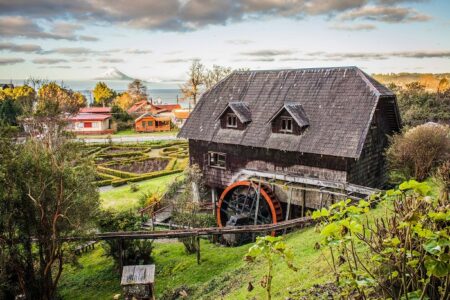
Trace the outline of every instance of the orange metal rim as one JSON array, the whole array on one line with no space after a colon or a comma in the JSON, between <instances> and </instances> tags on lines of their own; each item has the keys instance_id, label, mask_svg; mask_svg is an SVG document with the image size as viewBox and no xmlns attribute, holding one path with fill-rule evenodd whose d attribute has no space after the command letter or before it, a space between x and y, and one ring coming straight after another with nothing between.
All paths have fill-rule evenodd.
<instances>
[{"instance_id":1,"label":"orange metal rim","mask_svg":"<svg viewBox=\"0 0 450 300\"><path fill-rule=\"evenodd\" d=\"M233 189L239 186L250 186L253 184L249 181L238 181L228 186L222 193L220 197L216 211L217 221L217 223L219 227L223 227L223 225L221 219L221 212L220 210L224 199L229 192ZM268 204L272 215L272 218L273 224L277 224L277 217L276 210L271 199L264 189L260 190L262 196Z\"/></svg>"}]
</instances>

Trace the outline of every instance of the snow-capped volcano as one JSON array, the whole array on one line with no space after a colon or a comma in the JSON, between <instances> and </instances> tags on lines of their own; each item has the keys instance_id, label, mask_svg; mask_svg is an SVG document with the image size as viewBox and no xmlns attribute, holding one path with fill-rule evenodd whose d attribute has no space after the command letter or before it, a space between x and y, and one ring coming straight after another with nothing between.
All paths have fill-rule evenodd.
<instances>
[{"instance_id":1,"label":"snow-capped volcano","mask_svg":"<svg viewBox=\"0 0 450 300\"><path fill-rule=\"evenodd\" d=\"M98 77L94 79L96 80L134 80L134 78L132 78L123 73L116 68L111 68L109 69L101 75Z\"/></svg>"}]
</instances>

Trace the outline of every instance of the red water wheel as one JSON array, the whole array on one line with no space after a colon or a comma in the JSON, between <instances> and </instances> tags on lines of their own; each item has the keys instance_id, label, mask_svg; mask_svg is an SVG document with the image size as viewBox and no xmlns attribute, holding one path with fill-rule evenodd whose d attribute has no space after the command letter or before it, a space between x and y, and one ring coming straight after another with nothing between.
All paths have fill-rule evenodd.
<instances>
[{"instance_id":1,"label":"red water wheel","mask_svg":"<svg viewBox=\"0 0 450 300\"><path fill-rule=\"evenodd\" d=\"M282 220L282 209L280 203L275 196L274 192L266 184L261 184L259 202L258 206L258 196L259 184L248 181L238 181L227 187L223 192L220 197L217 209L217 223L219 227L230 226L255 225L255 215L257 225L266 224L275 224Z\"/></svg>"}]
</instances>

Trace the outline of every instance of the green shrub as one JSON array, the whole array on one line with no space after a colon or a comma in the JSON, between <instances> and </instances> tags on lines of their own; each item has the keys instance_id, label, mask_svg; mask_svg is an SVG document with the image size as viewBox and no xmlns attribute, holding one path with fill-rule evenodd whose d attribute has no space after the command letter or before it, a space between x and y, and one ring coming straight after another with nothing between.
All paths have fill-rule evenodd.
<instances>
[{"instance_id":1,"label":"green shrub","mask_svg":"<svg viewBox=\"0 0 450 300\"><path fill-rule=\"evenodd\" d=\"M133 183L130 185L130 192L134 193L138 191L139 191L139 186L137 184Z\"/></svg>"},{"instance_id":2,"label":"green shrub","mask_svg":"<svg viewBox=\"0 0 450 300\"><path fill-rule=\"evenodd\" d=\"M426 184L411 180L401 184L397 190L390 190L383 194L380 204L386 207L385 214L372 220L369 214L369 209L378 199L374 198L369 201L362 200L354 205L350 199L331 205L329 209L323 209L313 213L313 218L322 220L321 227L322 245L328 249L331 256L331 262L337 285L343 288L342 298L363 299L448 299L450 276L450 258L449 254L450 240L450 209L447 199L432 196L431 187Z\"/></svg>"},{"instance_id":3,"label":"green shrub","mask_svg":"<svg viewBox=\"0 0 450 300\"><path fill-rule=\"evenodd\" d=\"M101 232L132 231L140 231L144 220L139 216L131 211L127 212L114 213L106 211L101 214L97 221L98 226ZM122 240L123 257L122 255L124 265L131 265L148 264L154 261L151 255L153 248L153 244L151 240ZM113 258L117 266L120 264L120 257L121 257L119 240L114 239L112 240L107 240L105 244L105 248L107 255Z\"/></svg>"}]
</instances>

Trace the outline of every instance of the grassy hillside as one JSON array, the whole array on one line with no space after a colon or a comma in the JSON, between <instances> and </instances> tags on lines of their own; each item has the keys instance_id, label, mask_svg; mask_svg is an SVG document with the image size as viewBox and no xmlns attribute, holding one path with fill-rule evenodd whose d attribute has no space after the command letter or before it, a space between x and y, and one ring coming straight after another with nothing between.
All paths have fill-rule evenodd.
<instances>
[{"instance_id":1,"label":"grassy hillside","mask_svg":"<svg viewBox=\"0 0 450 300\"><path fill-rule=\"evenodd\" d=\"M164 243L156 242L153 254L156 266L156 291L159 300L164 295L168 296L178 288L183 287L187 292L190 299L218 299L222 296L226 299L247 299L256 296L258 300L264 297L264 290L260 287L259 282L266 270L265 266L260 262L250 265L242 259L250 245L231 248L213 244L204 239L201 244L201 265L197 265L196 256L185 254L182 243ZM111 259L104 257L103 248L99 244L95 250L82 256L80 260L80 267L66 266L63 273L59 290L61 295L65 299L111 299L116 293L120 293L119 276L115 270ZM275 265L274 292L274 299L283 299L289 296L288 286L295 286L296 290L309 287L316 283L322 283L331 279L330 269L323 257L320 250L314 250L314 245L321 237L310 228L286 235L287 244L295 250L295 265L300 269L296 273L290 270L278 260ZM252 281L255 288L251 293L247 291L248 281Z\"/></svg>"}]
</instances>

